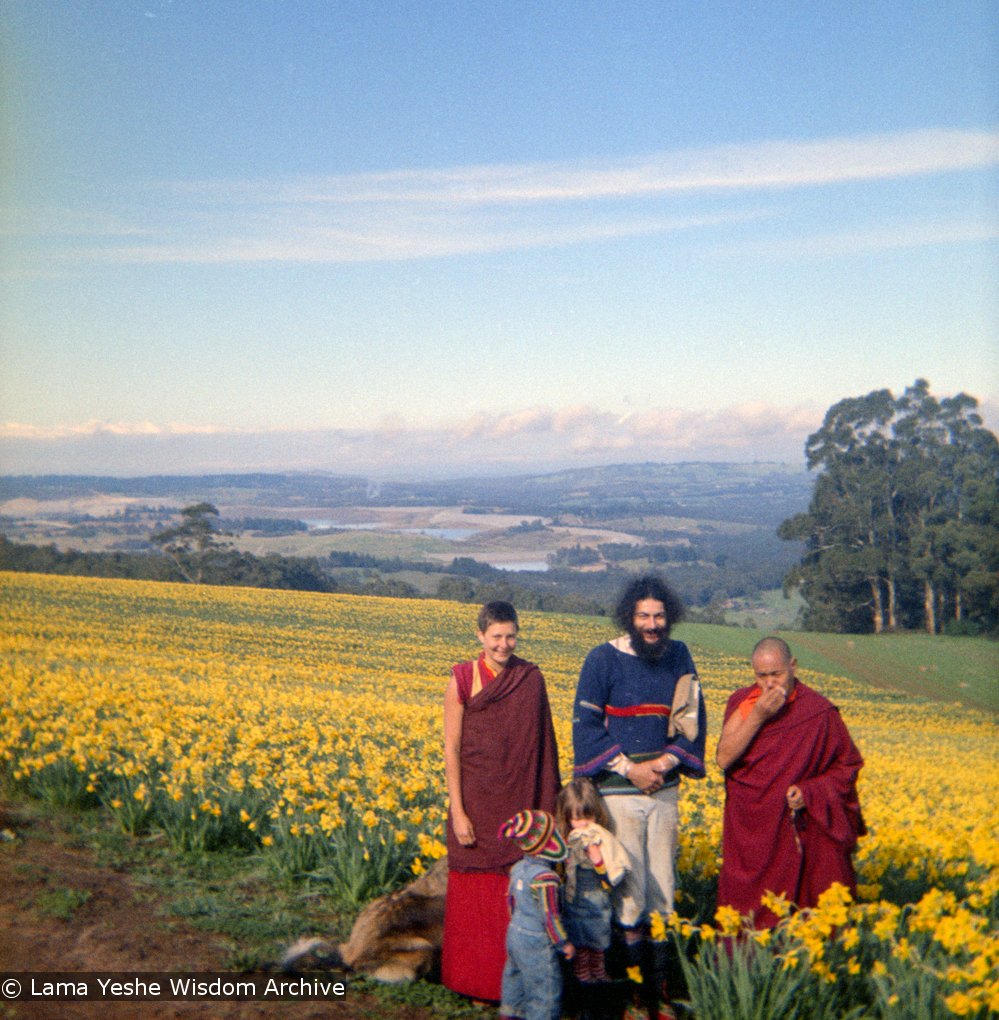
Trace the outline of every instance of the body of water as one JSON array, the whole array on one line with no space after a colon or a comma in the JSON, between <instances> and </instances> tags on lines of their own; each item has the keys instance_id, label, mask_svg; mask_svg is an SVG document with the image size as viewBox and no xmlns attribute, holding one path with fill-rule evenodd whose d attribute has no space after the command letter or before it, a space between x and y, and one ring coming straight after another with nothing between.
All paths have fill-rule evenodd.
<instances>
[{"instance_id":1,"label":"body of water","mask_svg":"<svg viewBox=\"0 0 999 1020\"><path fill-rule=\"evenodd\" d=\"M437 528L433 527L417 528L393 528L380 521L376 521L353 523L342 523L328 519L308 519L303 522L311 529L318 530L381 530L404 534L419 534L451 541L462 541L477 534L480 530L476 528Z\"/></svg>"},{"instance_id":2,"label":"body of water","mask_svg":"<svg viewBox=\"0 0 999 1020\"><path fill-rule=\"evenodd\" d=\"M382 523L377 521L358 523L341 523L336 521L324 519L306 519L304 522L308 528L315 530L327 530L331 529L342 530L377 530L382 527Z\"/></svg>"}]
</instances>

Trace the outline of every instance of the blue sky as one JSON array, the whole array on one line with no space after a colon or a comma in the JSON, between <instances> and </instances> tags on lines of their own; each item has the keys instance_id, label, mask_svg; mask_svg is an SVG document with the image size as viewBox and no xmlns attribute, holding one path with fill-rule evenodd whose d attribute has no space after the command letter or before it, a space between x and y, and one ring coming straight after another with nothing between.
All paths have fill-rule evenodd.
<instances>
[{"instance_id":1,"label":"blue sky","mask_svg":"<svg viewBox=\"0 0 999 1020\"><path fill-rule=\"evenodd\" d=\"M993 2L709 3L168 2L12 0L0 8L4 151L0 261L0 471L136 473L298 468L404 475L508 471L637 460L803 460L802 443L835 400L927 378L938 395L975 394L991 427L999 423L997 220L999 16Z\"/></svg>"}]
</instances>

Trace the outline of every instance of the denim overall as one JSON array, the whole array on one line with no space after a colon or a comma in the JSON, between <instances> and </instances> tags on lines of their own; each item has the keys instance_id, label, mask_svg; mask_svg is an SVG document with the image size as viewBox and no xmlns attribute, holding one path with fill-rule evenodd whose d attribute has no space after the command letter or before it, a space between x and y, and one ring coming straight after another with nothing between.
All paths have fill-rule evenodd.
<instances>
[{"instance_id":1,"label":"denim overall","mask_svg":"<svg viewBox=\"0 0 999 1020\"><path fill-rule=\"evenodd\" d=\"M609 894L597 872L591 867L577 866L576 871L574 899L565 903L563 914L568 939L574 946L600 950L606 950L610 945L612 908Z\"/></svg>"},{"instance_id":2,"label":"denim overall","mask_svg":"<svg viewBox=\"0 0 999 1020\"><path fill-rule=\"evenodd\" d=\"M562 978L558 953L545 928L542 904L529 885L539 875L552 869L552 863L544 858L525 856L513 866L510 875L509 894L512 900L512 914L507 933L507 955L502 981L501 1017L516 1017L522 1020L559 1020L561 1013Z\"/></svg>"}]
</instances>

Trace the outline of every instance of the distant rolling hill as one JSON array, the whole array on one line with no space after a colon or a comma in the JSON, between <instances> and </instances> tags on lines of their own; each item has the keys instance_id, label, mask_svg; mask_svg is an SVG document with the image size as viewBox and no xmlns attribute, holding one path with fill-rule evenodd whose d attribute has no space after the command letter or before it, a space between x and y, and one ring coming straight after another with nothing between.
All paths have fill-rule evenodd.
<instances>
[{"instance_id":1,"label":"distant rolling hill","mask_svg":"<svg viewBox=\"0 0 999 1020\"><path fill-rule=\"evenodd\" d=\"M589 520L655 515L773 525L808 505L813 480L803 467L777 463L646 463L576 469L550 473L424 481L372 481L361 476L294 472L183 476L165 475L128 478L58 475L0 477L0 501L23 499L50 501L109 495L161 501L235 503L285 510L300 506L327 507L413 505L465 506L471 512L485 509L540 516L572 515Z\"/></svg>"}]
</instances>

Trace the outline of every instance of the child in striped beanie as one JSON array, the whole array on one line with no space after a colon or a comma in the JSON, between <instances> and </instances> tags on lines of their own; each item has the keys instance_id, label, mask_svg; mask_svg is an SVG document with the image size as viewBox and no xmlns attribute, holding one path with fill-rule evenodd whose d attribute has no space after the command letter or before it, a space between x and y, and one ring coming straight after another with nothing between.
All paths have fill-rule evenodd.
<instances>
[{"instance_id":1,"label":"child in striped beanie","mask_svg":"<svg viewBox=\"0 0 999 1020\"><path fill-rule=\"evenodd\" d=\"M507 956L503 974L500 1017L518 1020L559 1020L561 1014L562 974L558 957L560 953L569 961L574 956L574 947L567 939L561 916L560 898L561 880L552 865L566 859L568 850L551 814L538 810L522 810L506 821L500 828L499 837L513 840L526 855L511 868L508 897L511 913L506 942Z\"/></svg>"}]
</instances>

